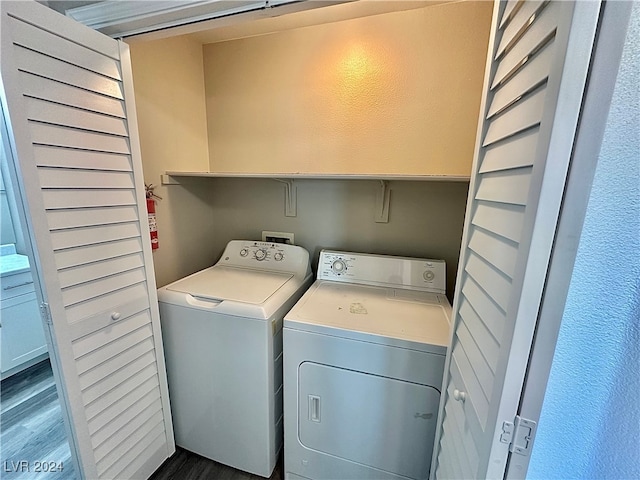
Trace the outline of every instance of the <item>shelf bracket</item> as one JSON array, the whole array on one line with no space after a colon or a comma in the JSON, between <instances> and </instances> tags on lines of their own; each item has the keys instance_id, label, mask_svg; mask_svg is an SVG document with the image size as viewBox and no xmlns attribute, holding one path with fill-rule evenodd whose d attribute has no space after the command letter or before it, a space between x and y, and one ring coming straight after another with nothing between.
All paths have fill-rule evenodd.
<instances>
[{"instance_id":1,"label":"shelf bracket","mask_svg":"<svg viewBox=\"0 0 640 480\"><path fill-rule=\"evenodd\" d=\"M297 217L297 186L294 179L273 179L279 182L285 184L285 216L290 217Z\"/></svg>"},{"instance_id":2,"label":"shelf bracket","mask_svg":"<svg viewBox=\"0 0 640 480\"><path fill-rule=\"evenodd\" d=\"M380 186L376 196L375 215L375 223L389 223L389 218L390 196L389 182L384 180L380 180Z\"/></svg>"},{"instance_id":3,"label":"shelf bracket","mask_svg":"<svg viewBox=\"0 0 640 480\"><path fill-rule=\"evenodd\" d=\"M161 177L161 185L178 185L180 184L179 180L175 177L171 175L167 174L162 174Z\"/></svg>"}]
</instances>

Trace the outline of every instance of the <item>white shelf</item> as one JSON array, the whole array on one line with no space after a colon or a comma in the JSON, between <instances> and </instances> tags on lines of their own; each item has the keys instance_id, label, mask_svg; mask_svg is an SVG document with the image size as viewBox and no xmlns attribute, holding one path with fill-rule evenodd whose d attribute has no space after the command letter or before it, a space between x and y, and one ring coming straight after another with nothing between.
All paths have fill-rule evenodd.
<instances>
[{"instance_id":1,"label":"white shelf","mask_svg":"<svg viewBox=\"0 0 640 480\"><path fill-rule=\"evenodd\" d=\"M285 215L289 217L297 217L297 186L294 180L365 180L379 182L378 191L376 195L375 218L375 223L389 223L390 198L389 181L434 181L457 182L469 182L469 177L463 176L431 175L370 174L332 174L310 173L236 173L168 171L160 177L162 185L180 185L179 178L258 178L275 180L286 184L285 193Z\"/></svg>"},{"instance_id":2,"label":"white shelf","mask_svg":"<svg viewBox=\"0 0 640 480\"><path fill-rule=\"evenodd\" d=\"M213 172L198 172L168 171L162 177L162 184L175 184L180 182L171 179L174 177L225 178L251 178L317 180L315 179L336 180L371 180L375 181L379 180L386 181L435 181L458 182L469 182L469 176L431 175L380 174L336 174L314 173L235 173Z\"/></svg>"}]
</instances>

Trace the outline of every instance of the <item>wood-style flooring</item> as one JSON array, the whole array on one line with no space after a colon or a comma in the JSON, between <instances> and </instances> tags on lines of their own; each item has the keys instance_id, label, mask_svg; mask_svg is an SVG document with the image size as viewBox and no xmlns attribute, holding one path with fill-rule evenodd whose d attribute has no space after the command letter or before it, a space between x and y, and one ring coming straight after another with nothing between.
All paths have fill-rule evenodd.
<instances>
[{"instance_id":1,"label":"wood-style flooring","mask_svg":"<svg viewBox=\"0 0 640 480\"><path fill-rule=\"evenodd\" d=\"M76 478L73 467L55 384L48 359L2 381L0 385L0 478L8 480L72 480Z\"/></svg>"},{"instance_id":2,"label":"wood-style flooring","mask_svg":"<svg viewBox=\"0 0 640 480\"><path fill-rule=\"evenodd\" d=\"M176 453L165 462L152 476L150 480L264 480L264 478L259 476L244 472L218 463L178 447L177 446ZM282 454L269 480L283 480L282 467Z\"/></svg>"}]
</instances>

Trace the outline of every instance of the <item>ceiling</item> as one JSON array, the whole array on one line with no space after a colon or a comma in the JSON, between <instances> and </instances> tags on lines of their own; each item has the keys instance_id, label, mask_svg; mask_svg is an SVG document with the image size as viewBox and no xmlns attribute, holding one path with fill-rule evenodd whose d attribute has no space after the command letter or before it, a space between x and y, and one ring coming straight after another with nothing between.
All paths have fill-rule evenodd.
<instances>
[{"instance_id":1,"label":"ceiling","mask_svg":"<svg viewBox=\"0 0 640 480\"><path fill-rule=\"evenodd\" d=\"M415 0L411 1L393 0L360 0L351 2L302 11L280 16L259 19L228 26L206 30L189 35L203 44L213 43L247 37L267 34L285 30L346 20L354 18L425 7L445 3L452 0Z\"/></svg>"},{"instance_id":2,"label":"ceiling","mask_svg":"<svg viewBox=\"0 0 640 480\"><path fill-rule=\"evenodd\" d=\"M426 7L449 2L456 0L356 0L329 6L324 6L273 17L256 18L249 16L236 15L236 20L229 22L230 17L225 17L224 21L217 19L200 22L197 27L193 28L178 27L160 32L148 33L127 38L128 42L144 41L176 35L188 34L197 41L203 44L212 43L247 37L267 34L285 30L392 12ZM63 14L69 9L99 3L101 1L71 0L40 0L40 2ZM109 2L120 0L103 0Z\"/></svg>"}]
</instances>

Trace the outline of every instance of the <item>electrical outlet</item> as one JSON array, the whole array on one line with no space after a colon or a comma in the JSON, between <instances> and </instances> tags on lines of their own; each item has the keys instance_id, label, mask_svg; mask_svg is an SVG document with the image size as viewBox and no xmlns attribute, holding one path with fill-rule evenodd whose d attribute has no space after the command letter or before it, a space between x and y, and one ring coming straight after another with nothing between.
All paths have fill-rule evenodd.
<instances>
[{"instance_id":1,"label":"electrical outlet","mask_svg":"<svg viewBox=\"0 0 640 480\"><path fill-rule=\"evenodd\" d=\"M267 231L262 231L262 241L276 243L294 244L294 233L281 232Z\"/></svg>"}]
</instances>

